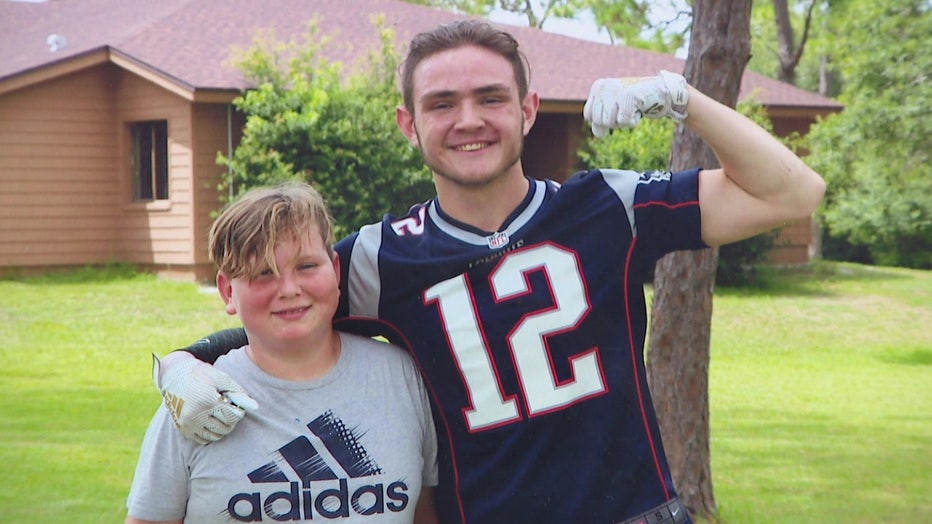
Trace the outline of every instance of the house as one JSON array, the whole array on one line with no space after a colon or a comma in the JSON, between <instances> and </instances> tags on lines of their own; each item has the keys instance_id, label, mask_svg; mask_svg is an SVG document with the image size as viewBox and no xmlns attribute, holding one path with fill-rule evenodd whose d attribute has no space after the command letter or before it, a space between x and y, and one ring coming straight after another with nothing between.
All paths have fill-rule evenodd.
<instances>
[{"instance_id":1,"label":"house","mask_svg":"<svg viewBox=\"0 0 932 524\"><path fill-rule=\"evenodd\" d=\"M217 152L229 155L238 139L243 119L230 102L250 85L228 62L233 48L247 49L258 31L271 28L278 40L303 35L312 18L330 41L324 51L329 60L350 64L360 54L379 45L370 17L384 14L384 25L395 30L400 51L413 34L460 15L394 0L62 0L41 3L0 0L0 185L0 273L37 271L60 266L126 262L179 278L209 280L213 275L205 250L210 214L221 205L216 188L224 169L216 164ZM524 161L527 173L562 180L572 171L576 146L582 129L581 110L592 82L599 77L650 75L661 69L683 71L684 62L670 55L585 41L529 28L507 26L527 54L532 67L531 84L541 95L540 117L527 140ZM841 109L836 101L748 72L742 80L742 97L757 91L779 133L806 131L815 118ZM807 261L812 236L804 223L792 246L774 259L786 262Z\"/></svg>"}]
</instances>

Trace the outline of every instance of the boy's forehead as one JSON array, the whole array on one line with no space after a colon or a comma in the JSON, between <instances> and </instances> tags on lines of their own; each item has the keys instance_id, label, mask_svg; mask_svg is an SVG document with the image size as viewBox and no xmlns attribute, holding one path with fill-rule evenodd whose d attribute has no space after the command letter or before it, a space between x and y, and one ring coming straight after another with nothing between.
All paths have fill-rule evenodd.
<instances>
[{"instance_id":1,"label":"boy's forehead","mask_svg":"<svg viewBox=\"0 0 932 524\"><path fill-rule=\"evenodd\" d=\"M472 45L466 45L438 52L426 57L419 62L414 71L413 78L413 87L416 96L437 92L461 92L491 85L501 85L517 89L517 84L511 64L504 57L493 51Z\"/></svg>"}]
</instances>

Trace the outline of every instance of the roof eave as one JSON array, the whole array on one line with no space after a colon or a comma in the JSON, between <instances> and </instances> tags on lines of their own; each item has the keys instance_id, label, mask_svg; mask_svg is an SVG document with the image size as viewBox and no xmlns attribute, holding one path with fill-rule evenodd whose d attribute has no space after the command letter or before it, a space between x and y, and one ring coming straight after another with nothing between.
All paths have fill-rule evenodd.
<instances>
[{"instance_id":1,"label":"roof eave","mask_svg":"<svg viewBox=\"0 0 932 524\"><path fill-rule=\"evenodd\" d=\"M105 63L111 63L171 92L188 101L202 103L228 103L241 94L241 90L234 88L199 88L141 61L130 55L109 46L102 46L90 50L33 68L21 71L0 79L0 95L1 95L80 71Z\"/></svg>"},{"instance_id":2,"label":"roof eave","mask_svg":"<svg viewBox=\"0 0 932 524\"><path fill-rule=\"evenodd\" d=\"M784 118L801 117L813 118L813 116L818 117L825 117L835 113L841 112L844 108L842 104L832 105L792 105L770 104L763 104L769 118L780 117Z\"/></svg>"},{"instance_id":3,"label":"roof eave","mask_svg":"<svg viewBox=\"0 0 932 524\"><path fill-rule=\"evenodd\" d=\"M8 93L101 64L109 61L110 52L108 46L102 46L59 60L45 63L36 67L19 71L0 79L0 95Z\"/></svg>"},{"instance_id":4,"label":"roof eave","mask_svg":"<svg viewBox=\"0 0 932 524\"><path fill-rule=\"evenodd\" d=\"M763 103L769 117L802 117L811 118L815 116L823 117L843 110L844 106L840 104L832 105L801 105L769 104ZM567 113L572 114L581 113L585 100L578 100L540 99L540 111L546 113Z\"/></svg>"}]
</instances>

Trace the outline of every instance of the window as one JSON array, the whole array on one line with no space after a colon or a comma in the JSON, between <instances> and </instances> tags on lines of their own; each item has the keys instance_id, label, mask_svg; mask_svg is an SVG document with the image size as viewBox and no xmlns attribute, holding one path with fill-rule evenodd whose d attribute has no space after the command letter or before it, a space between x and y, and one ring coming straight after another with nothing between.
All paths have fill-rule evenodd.
<instances>
[{"instance_id":1,"label":"window","mask_svg":"<svg viewBox=\"0 0 932 524\"><path fill-rule=\"evenodd\" d=\"M167 121L132 122L131 126L132 160L133 200L140 201L163 200L168 199L168 154Z\"/></svg>"}]
</instances>

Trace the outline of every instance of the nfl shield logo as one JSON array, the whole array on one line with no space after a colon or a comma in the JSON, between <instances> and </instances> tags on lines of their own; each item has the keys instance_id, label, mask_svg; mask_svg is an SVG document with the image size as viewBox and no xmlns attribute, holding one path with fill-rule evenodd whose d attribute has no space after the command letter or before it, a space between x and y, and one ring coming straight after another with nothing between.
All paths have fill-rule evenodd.
<instances>
[{"instance_id":1,"label":"nfl shield logo","mask_svg":"<svg viewBox=\"0 0 932 524\"><path fill-rule=\"evenodd\" d=\"M487 241L490 248L495 249L506 245L509 241L509 237L507 232L497 232L487 237Z\"/></svg>"}]
</instances>

